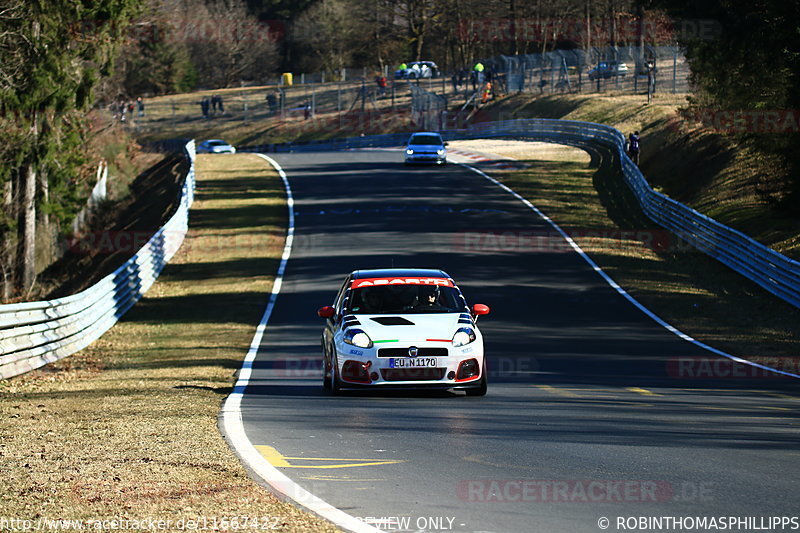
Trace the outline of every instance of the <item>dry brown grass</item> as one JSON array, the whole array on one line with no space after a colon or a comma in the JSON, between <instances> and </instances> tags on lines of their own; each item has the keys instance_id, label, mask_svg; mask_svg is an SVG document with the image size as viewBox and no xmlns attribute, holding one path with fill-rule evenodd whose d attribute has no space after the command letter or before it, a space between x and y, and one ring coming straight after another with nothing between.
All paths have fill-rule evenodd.
<instances>
[{"instance_id":1,"label":"dry brown grass","mask_svg":"<svg viewBox=\"0 0 800 533\"><path fill-rule=\"evenodd\" d=\"M282 531L335 531L334 527L281 501L251 480L216 428L221 400L228 394L268 296L284 241L285 203L279 179L261 159L251 155L198 158L198 199L191 212L191 228L185 244L147 295L114 328L87 350L30 374L0 382L0 456L3 503L0 518L171 520L240 517L276 517Z\"/></svg>"}]
</instances>

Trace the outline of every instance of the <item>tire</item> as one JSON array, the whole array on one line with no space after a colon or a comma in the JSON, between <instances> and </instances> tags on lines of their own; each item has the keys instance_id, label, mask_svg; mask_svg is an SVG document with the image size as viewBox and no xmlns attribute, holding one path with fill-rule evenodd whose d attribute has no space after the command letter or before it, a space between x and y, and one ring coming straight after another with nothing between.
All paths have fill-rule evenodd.
<instances>
[{"instance_id":1,"label":"tire","mask_svg":"<svg viewBox=\"0 0 800 533\"><path fill-rule=\"evenodd\" d=\"M330 391L331 389L331 384L329 380L329 372L327 369L327 359L325 356L323 359L323 385L324 389Z\"/></svg>"},{"instance_id":2,"label":"tire","mask_svg":"<svg viewBox=\"0 0 800 533\"><path fill-rule=\"evenodd\" d=\"M339 395L341 392L341 383L338 377L338 363L336 358L335 351L331 357L332 366L330 374L330 380L326 387L333 395Z\"/></svg>"},{"instance_id":3,"label":"tire","mask_svg":"<svg viewBox=\"0 0 800 533\"><path fill-rule=\"evenodd\" d=\"M467 396L473 397L484 396L487 394L488 388L488 382L486 373L486 369L484 367L484 374L480 381L479 387L467 389L465 391Z\"/></svg>"}]
</instances>

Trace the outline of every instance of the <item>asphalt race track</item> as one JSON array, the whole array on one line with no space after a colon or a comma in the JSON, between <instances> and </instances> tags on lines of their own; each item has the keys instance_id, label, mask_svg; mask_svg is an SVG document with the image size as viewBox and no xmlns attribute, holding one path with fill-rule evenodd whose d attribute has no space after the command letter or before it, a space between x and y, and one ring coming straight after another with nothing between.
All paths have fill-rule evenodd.
<instances>
[{"instance_id":1,"label":"asphalt race track","mask_svg":"<svg viewBox=\"0 0 800 533\"><path fill-rule=\"evenodd\" d=\"M280 155L275 158L286 171L295 197L296 241L241 409L247 435L271 463L318 497L387 531L599 532L605 516L615 532L621 517L629 529L639 517L767 517L796 515L800 460L800 392L794 380L783 377L751 378L729 371L728 361L705 351L665 330L618 294L576 253L552 244L485 246L479 236L507 232L553 233L551 228L516 198L469 169L459 166L405 168L398 150ZM452 275L470 303L487 303L493 312L480 320L490 366L489 395L469 399L461 393L353 393L335 398L322 389L319 306L330 305L345 275L356 268L440 267ZM702 357L702 362L680 359Z\"/></svg>"}]
</instances>

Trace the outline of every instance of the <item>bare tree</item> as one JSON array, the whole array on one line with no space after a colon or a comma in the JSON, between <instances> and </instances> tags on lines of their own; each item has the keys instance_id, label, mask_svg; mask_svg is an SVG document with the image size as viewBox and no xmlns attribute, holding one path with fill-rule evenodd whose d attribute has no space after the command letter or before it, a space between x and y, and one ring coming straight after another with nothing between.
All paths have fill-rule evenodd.
<instances>
[{"instance_id":1,"label":"bare tree","mask_svg":"<svg viewBox=\"0 0 800 533\"><path fill-rule=\"evenodd\" d=\"M292 29L293 38L297 44L303 47L313 56L315 65L333 76L337 75L344 67L349 66L353 51L351 45L358 28L357 18L352 16L354 5L346 0L322 0L314 4L299 17Z\"/></svg>"},{"instance_id":2,"label":"bare tree","mask_svg":"<svg viewBox=\"0 0 800 533\"><path fill-rule=\"evenodd\" d=\"M208 86L230 86L245 80L265 81L266 74L272 72L277 65L278 54L274 36L270 34L268 25L261 23L247 11L246 4L241 0L210 0L206 2L196 2L189 0L167 0L161 8L170 15L168 19L171 24L172 40L178 46L185 46L199 75L198 84Z\"/></svg>"}]
</instances>

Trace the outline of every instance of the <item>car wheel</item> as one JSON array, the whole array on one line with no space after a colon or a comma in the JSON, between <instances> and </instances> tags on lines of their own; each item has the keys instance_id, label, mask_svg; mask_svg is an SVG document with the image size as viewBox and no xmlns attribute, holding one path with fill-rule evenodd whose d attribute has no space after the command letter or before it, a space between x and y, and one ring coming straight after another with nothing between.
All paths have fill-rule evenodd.
<instances>
[{"instance_id":1,"label":"car wheel","mask_svg":"<svg viewBox=\"0 0 800 533\"><path fill-rule=\"evenodd\" d=\"M329 381L330 377L330 372L328 369L328 359L327 354L323 354L323 386L325 390L330 390L331 386L331 382Z\"/></svg>"},{"instance_id":2,"label":"car wheel","mask_svg":"<svg viewBox=\"0 0 800 533\"><path fill-rule=\"evenodd\" d=\"M408 79L415 79L417 78L417 74L412 72L408 75Z\"/></svg>"},{"instance_id":3,"label":"car wheel","mask_svg":"<svg viewBox=\"0 0 800 533\"><path fill-rule=\"evenodd\" d=\"M485 396L487 392L488 388L488 382L486 373L486 369L484 367L484 374L480 381L479 386L475 388L466 389L466 396Z\"/></svg>"}]
</instances>

